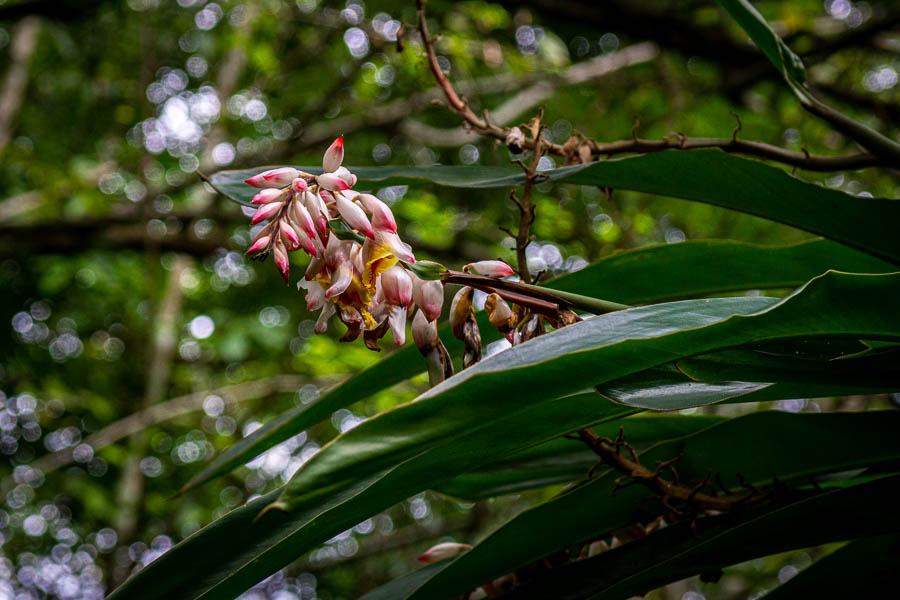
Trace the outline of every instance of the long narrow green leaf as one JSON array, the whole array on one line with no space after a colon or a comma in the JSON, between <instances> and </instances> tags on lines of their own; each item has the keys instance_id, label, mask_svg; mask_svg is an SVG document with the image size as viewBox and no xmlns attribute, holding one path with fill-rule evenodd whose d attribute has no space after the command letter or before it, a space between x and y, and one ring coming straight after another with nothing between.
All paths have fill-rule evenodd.
<instances>
[{"instance_id":1,"label":"long narrow green leaf","mask_svg":"<svg viewBox=\"0 0 900 600\"><path fill-rule=\"evenodd\" d=\"M761 412L729 420L691 436L657 445L639 455L645 465L683 455L676 465L682 481L701 480L711 471L718 473L726 486L738 488L740 474L752 485L769 485L776 476L781 482L802 481L815 475L875 465L896 465L900 455L893 431L900 425L900 413L893 411L877 413L801 414ZM525 511L499 529L468 552L456 557L408 598L431 599L461 594L495 578L578 542L591 540L643 518L651 520L655 512L635 502L649 493L636 485L620 490L611 498L617 473L608 473L547 502ZM850 440L854 443L843 444L835 440Z\"/></svg>"},{"instance_id":2,"label":"long narrow green leaf","mask_svg":"<svg viewBox=\"0 0 900 600\"><path fill-rule=\"evenodd\" d=\"M692 378L670 365L627 376L597 387L597 391L612 401L622 405L648 410L663 411L688 409L715 403L741 403L803 398L807 399L853 395L866 395L890 393L900 389L900 375L894 377L892 385L878 385L854 374L843 381L835 377L824 377L822 381L798 379L773 383L759 383L740 381L725 382L714 379L703 381ZM763 374L753 374L752 378L762 378Z\"/></svg>"},{"instance_id":3,"label":"long narrow green leaf","mask_svg":"<svg viewBox=\"0 0 900 600\"><path fill-rule=\"evenodd\" d=\"M711 572L749 559L810 546L900 530L900 520L894 500L900 489L900 476L892 476L848 487L829 490L810 497L802 497L772 509L760 509L697 521L697 539L692 536L687 523L680 523L614 550L586 560L568 564L554 569L546 576L508 595L511 600L534 598L617 600L643 594L658 587L696 574ZM823 597L841 597L829 592Z\"/></svg>"},{"instance_id":4,"label":"long narrow green leaf","mask_svg":"<svg viewBox=\"0 0 900 600\"><path fill-rule=\"evenodd\" d=\"M744 159L715 149L686 151L675 150L549 170L542 173L550 180L637 191L701 202L736 210L793 226L862 250L895 264L900 263L900 242L893 226L900 218L900 203L888 199L855 197L839 191L820 187L793 177L779 169L754 160ZM523 184L524 174L514 169L493 168L480 167L472 171L472 181L467 180L458 167L432 167L354 168L362 181L382 185L428 180L443 185L462 187L503 187ZM247 201L254 189L239 182L254 171L224 171L212 176L217 186L232 198Z\"/></svg>"},{"instance_id":5,"label":"long narrow green leaf","mask_svg":"<svg viewBox=\"0 0 900 600\"><path fill-rule=\"evenodd\" d=\"M547 287L575 293L607 297L630 305L748 289L796 287L830 268L851 272L873 273L891 270L891 264L827 240L817 240L792 246L773 248L728 241L691 241L679 244L665 244L616 254L577 272L547 282ZM266 450L324 419L333 412L423 371L424 363L416 350L410 347L398 351L332 389L310 406L294 408L280 415L224 452L185 485L182 493L245 463ZM440 335L451 352L456 353L459 344L444 327ZM489 336L494 330L482 322L484 335ZM693 268L702 261L704 269Z\"/></svg>"},{"instance_id":6,"label":"long narrow green leaf","mask_svg":"<svg viewBox=\"0 0 900 600\"><path fill-rule=\"evenodd\" d=\"M634 410L598 401L598 395L557 396L698 352L708 352L743 343L827 335L900 339L900 316L881 300L900 294L900 275L853 275L829 272L786 299L736 298L685 301L628 310L593 318L494 355L435 387L416 402L381 414L336 438L301 469L278 500L289 511L270 510L250 528L242 521L210 524L196 543L188 539L145 569L121 590L119 598L197 597L230 598L309 549L409 495L484 464L591 423ZM210 557L201 565L188 558L201 554Z\"/></svg>"},{"instance_id":7,"label":"long narrow green leaf","mask_svg":"<svg viewBox=\"0 0 900 600\"><path fill-rule=\"evenodd\" d=\"M792 90L805 105L812 101L806 86L806 69L800 57L795 54L774 31L755 8L746 0L716 0L744 30L781 74Z\"/></svg>"},{"instance_id":8,"label":"long narrow green leaf","mask_svg":"<svg viewBox=\"0 0 900 600\"><path fill-rule=\"evenodd\" d=\"M848 135L865 148L876 154L889 157L900 163L900 145L886 136L829 107L811 94L805 83L805 68L801 60L774 31L748 0L716 0L721 5L759 47L780 73L799 101L811 112L823 118L842 132Z\"/></svg>"},{"instance_id":9,"label":"long narrow green leaf","mask_svg":"<svg viewBox=\"0 0 900 600\"><path fill-rule=\"evenodd\" d=\"M868 353L862 356L831 360L812 360L781 356L770 356L760 352L744 350L731 350L678 361L678 369L693 379L701 381L717 381L726 380L804 383L838 383L844 385L858 385L865 388L891 390L900 386L900 348Z\"/></svg>"},{"instance_id":10,"label":"long narrow green leaf","mask_svg":"<svg viewBox=\"0 0 900 600\"><path fill-rule=\"evenodd\" d=\"M894 586L897 567L900 563L900 534L875 536L852 542L821 559L765 596L770 600L791 600L799 598L850 598L868 596L875 597Z\"/></svg>"},{"instance_id":11,"label":"long narrow green leaf","mask_svg":"<svg viewBox=\"0 0 900 600\"><path fill-rule=\"evenodd\" d=\"M453 433L504 414L512 405L538 398L576 392L590 385L609 381L677 359L752 342L817 336L900 337L900 315L881 300L900 292L900 275L853 275L829 272L782 301L766 298L732 298L675 302L628 310L596 317L529 341L476 364L426 392L416 402L382 414L344 434L304 465L290 482L280 503L291 508L354 480L363 473L382 468L415 455ZM390 439L396 442L372 444L372 439Z\"/></svg>"},{"instance_id":12,"label":"long narrow green leaf","mask_svg":"<svg viewBox=\"0 0 900 600\"><path fill-rule=\"evenodd\" d=\"M580 441L558 438L546 443L523 451L475 470L462 474L439 485L435 490L447 495L472 500L507 494L583 478L590 468L597 463L597 456ZM683 436L720 423L725 417L709 416L640 416L597 427L598 434L613 438L617 435L619 424L627 428L629 441L635 447L640 448L650 443Z\"/></svg>"},{"instance_id":13,"label":"long narrow green leaf","mask_svg":"<svg viewBox=\"0 0 900 600\"><path fill-rule=\"evenodd\" d=\"M699 240L657 245L616 253L593 264L578 272L561 276L544 284L548 288L590 295L628 304L641 304L755 289L795 288L830 269L856 273L880 273L896 271L897 267L889 263L834 242L821 239L788 246L770 247L726 240Z\"/></svg>"},{"instance_id":14,"label":"long narrow green leaf","mask_svg":"<svg viewBox=\"0 0 900 600\"><path fill-rule=\"evenodd\" d=\"M498 438L494 422L464 432L445 447L440 447L386 470L370 472L346 489L293 512L270 511L259 519L260 511L278 496L279 490L235 510L191 536L129 579L110 596L108 600L193 599L231 599L268 574L289 563L299 555L378 512L457 473L476 468L490 460L483 449L491 446L499 457L550 439L546 432L548 427L571 431L609 419L625 417L635 411L605 402L596 394L588 393L524 405L506 415L504 422L511 430Z\"/></svg>"}]
</instances>

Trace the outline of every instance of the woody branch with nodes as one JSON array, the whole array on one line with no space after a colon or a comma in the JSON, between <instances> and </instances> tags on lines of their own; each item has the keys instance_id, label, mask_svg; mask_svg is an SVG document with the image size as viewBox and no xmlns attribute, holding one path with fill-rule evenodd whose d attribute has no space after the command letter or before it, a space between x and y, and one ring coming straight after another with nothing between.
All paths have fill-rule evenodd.
<instances>
[{"instance_id":1,"label":"woody branch with nodes","mask_svg":"<svg viewBox=\"0 0 900 600\"><path fill-rule=\"evenodd\" d=\"M515 160L526 172L521 200L513 189L509 196L519 210L519 223L517 231L502 229L516 241L517 271L521 282L493 281L488 287L464 273L450 272L444 274L443 280L481 289L515 304L518 310L509 313L507 324L498 314L493 305L485 304L492 322L503 331L521 330L520 336L507 336L514 344L544 332L542 327L523 328L532 314L540 315L554 327L563 327L581 319L570 309L579 308L597 313L629 308L623 305L586 306L574 298L569 302L552 292L531 285L525 250L532 239L529 230L535 218L532 190L541 177L537 167L544 153L564 156L568 162L588 162L598 157L624 153L717 147L726 151L752 155L807 169L827 170L881 164L879 158L868 153L842 157L815 157L806 152L798 155L764 143L740 141L737 136L742 124L736 114L737 125L730 140L692 139L682 135L659 141L638 139L636 120L632 140L605 144L581 136L561 145L551 143L542 136L543 107L529 123L521 126L529 133L528 138L519 127L507 129L491 123L487 110L479 117L455 89L440 67L432 38L427 27L424 0L418 0L418 26L427 62L437 84L446 97L448 108L462 118L466 126L477 132L501 141L516 153L531 150L530 161ZM604 465L622 474L615 484L617 489L639 484L651 490L650 498L660 502L671 520L690 519L692 532L696 533L696 518L711 511L724 512L769 501L770 495L748 484L736 492L725 487L718 475L709 474L701 481L682 481L675 466L680 457L660 462L654 469L642 464L634 447L626 440L624 430L614 439L599 436L587 427L568 437L582 441L601 459L594 468ZM455 311L451 308L451 322Z\"/></svg>"},{"instance_id":2,"label":"woody branch with nodes","mask_svg":"<svg viewBox=\"0 0 900 600\"><path fill-rule=\"evenodd\" d=\"M738 139L737 134L740 130L740 120L731 138L697 138L678 133L672 134L660 140L640 139L635 129L632 139L609 142L601 142L578 133L563 144L557 144L545 139L525 138L518 128L501 127L491 122L487 109L479 116L473 111L464 97L459 95L440 67L432 38L428 30L425 12L426 0L417 0L418 12L418 26L429 67L439 88L443 91L447 101L447 107L462 118L466 126L476 133L496 139L517 152L526 150L563 157L568 164L585 163L621 154L643 154L668 150L687 150L717 148L726 152L760 158L806 170L827 172L875 167L897 167L897 157L891 152L866 152L837 156L814 155L807 151L795 152L763 142ZM817 102L809 111L869 149L873 146L864 140L858 141L853 129L846 126L847 118Z\"/></svg>"}]
</instances>

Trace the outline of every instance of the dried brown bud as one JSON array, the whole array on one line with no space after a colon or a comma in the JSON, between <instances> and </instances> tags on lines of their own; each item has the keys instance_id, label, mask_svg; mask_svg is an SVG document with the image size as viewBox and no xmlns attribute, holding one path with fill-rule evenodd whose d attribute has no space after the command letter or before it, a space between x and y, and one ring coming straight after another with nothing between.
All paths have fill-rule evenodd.
<instances>
[{"instance_id":1,"label":"dried brown bud","mask_svg":"<svg viewBox=\"0 0 900 600\"><path fill-rule=\"evenodd\" d=\"M519 154L524 151L525 136L521 129L517 127L510 128L510 130L505 139L505 144L510 151L515 154Z\"/></svg>"}]
</instances>

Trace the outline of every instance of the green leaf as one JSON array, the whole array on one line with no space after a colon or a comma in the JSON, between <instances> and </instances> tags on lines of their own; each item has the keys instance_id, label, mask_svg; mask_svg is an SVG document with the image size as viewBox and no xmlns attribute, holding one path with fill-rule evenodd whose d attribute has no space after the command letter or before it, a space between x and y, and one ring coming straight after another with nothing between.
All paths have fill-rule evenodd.
<instances>
[{"instance_id":1,"label":"green leaf","mask_svg":"<svg viewBox=\"0 0 900 600\"><path fill-rule=\"evenodd\" d=\"M817 240L792 246L773 248L728 241L693 241L649 247L617 254L576 272L547 282L546 286L568 292L601 296L607 295L628 305L756 288L775 287L795 287L830 268L852 272L876 272L891 269L888 263L826 240ZM409 347L400 350L332 389L313 405L288 410L227 450L184 486L182 493L245 463L266 450L326 418L335 411L422 372L426 368L416 349ZM441 337L452 354L460 347L445 325L441 330ZM488 337L494 330L481 319L482 334ZM702 260L704 269L693 268Z\"/></svg>"},{"instance_id":2,"label":"green leaf","mask_svg":"<svg viewBox=\"0 0 900 600\"><path fill-rule=\"evenodd\" d=\"M894 263L900 263L900 238L887 220L900 219L900 202L884 199L854 197L839 191L810 184L760 162L741 158L716 150L672 151L594 163L566 177L565 182L633 190L696 201L736 210L793 226L857 248Z\"/></svg>"},{"instance_id":3,"label":"green leaf","mask_svg":"<svg viewBox=\"0 0 900 600\"><path fill-rule=\"evenodd\" d=\"M640 454L642 463L648 465L682 455L676 465L681 481L701 480L710 472L718 472L725 486L736 489L740 486L738 473L751 484L761 486L771 483L776 476L782 482L800 481L821 474L877 465L893 465L900 459L900 451L893 433L900 424L900 411L835 414L792 414L772 411L755 413L732 419L681 439L661 443ZM424 599L461 594L497 577L579 542L586 542L642 519L650 520L660 512L644 503L634 503L649 494L645 487L633 486L618 490L614 499L610 499L618 473L610 472L518 515L469 551L455 558L408 598ZM834 443L847 438L847 432L852 432L853 443Z\"/></svg>"},{"instance_id":4,"label":"green leaf","mask_svg":"<svg viewBox=\"0 0 900 600\"><path fill-rule=\"evenodd\" d=\"M781 74L788 85L804 107L856 141L863 147L877 155L888 157L895 161L900 161L900 145L886 136L858 122L826 105L811 94L805 83L805 67L800 59L774 31L748 0L716 0L744 30Z\"/></svg>"},{"instance_id":5,"label":"green leaf","mask_svg":"<svg viewBox=\"0 0 900 600\"><path fill-rule=\"evenodd\" d=\"M334 387L313 403L291 409L274 418L226 450L195 476L179 491L179 495L197 487L248 462L263 452L327 418L335 411L348 406L425 371L426 364L418 350L411 344L394 352L375 364L360 371ZM462 351L462 343L452 336L449 326L445 325L438 330L441 340L450 353L456 355ZM478 313L477 317L483 340L487 343L499 338L499 334L489 323L484 313Z\"/></svg>"},{"instance_id":6,"label":"green leaf","mask_svg":"<svg viewBox=\"0 0 900 600\"><path fill-rule=\"evenodd\" d=\"M900 349L895 348L874 352L861 356L830 360L817 360L780 356L773 356L751 350L732 350L678 361L677 366L684 373L693 379L703 381L737 380L751 382L836 383L874 389L892 389L900 386Z\"/></svg>"},{"instance_id":7,"label":"green leaf","mask_svg":"<svg viewBox=\"0 0 900 600\"><path fill-rule=\"evenodd\" d=\"M597 600L621 599L643 594L662 585L697 574L710 572L754 558L821 544L900 530L900 522L894 500L900 489L900 476L892 476L848 487L828 490L811 496L784 501L772 509L768 507L697 520L697 539L691 535L689 523L683 522L601 555L555 568L546 577L539 579L508 595L510 599L554 597L561 599L590 598ZM829 591L823 597L839 597ZM841 572L845 579L852 572ZM794 598L816 597L801 595Z\"/></svg>"},{"instance_id":8,"label":"green leaf","mask_svg":"<svg viewBox=\"0 0 900 600\"><path fill-rule=\"evenodd\" d=\"M845 381L825 376L821 382L814 379L762 383L750 381L724 381L714 378L707 381L698 381L681 372L672 364L627 376L596 387L597 391L614 402L627 406L649 410L662 411L689 409L714 403L736 403L759 402L800 398L813 398L890 393L900 388L900 376L895 377L893 385L878 385L852 373ZM752 378L762 378L763 374L755 374Z\"/></svg>"},{"instance_id":9,"label":"green leaf","mask_svg":"<svg viewBox=\"0 0 900 600\"><path fill-rule=\"evenodd\" d=\"M606 417L625 414L631 409L596 402L597 395L559 396L605 380L610 380L685 356L750 342L818 335L830 335L900 339L900 315L881 299L900 294L900 275L853 275L829 272L782 301L768 298L732 298L684 301L622 311L589 319L494 355L440 384L412 403L381 414L336 438L302 468L277 500L290 511L271 510L250 528L224 526L234 542L198 548L188 543L179 552L171 551L143 571L144 577L153 577L160 594L139 597L185 597L216 582L213 597L228 597L261 579L307 550L391 504L454 475ZM181 557L205 552L214 558L209 573L192 569L183 588L162 587L158 581L181 581L173 574L190 562ZM206 534L217 540L221 526L214 522ZM129 587L133 592L142 588L139 582ZM501 422L504 435L496 435Z\"/></svg>"},{"instance_id":10,"label":"green leaf","mask_svg":"<svg viewBox=\"0 0 900 600\"><path fill-rule=\"evenodd\" d=\"M328 221L328 226L338 239L355 241L361 244L365 242L365 237L350 228L340 219L336 219Z\"/></svg>"},{"instance_id":11,"label":"green leaf","mask_svg":"<svg viewBox=\"0 0 900 600\"><path fill-rule=\"evenodd\" d=\"M783 76L785 80L800 100L805 104L811 102L808 90L805 85L806 77L806 71L802 61L784 42L774 31L756 9L746 0L716 0L743 29L747 34L759 47L769 60Z\"/></svg>"},{"instance_id":12,"label":"green leaf","mask_svg":"<svg viewBox=\"0 0 900 600\"><path fill-rule=\"evenodd\" d=\"M766 594L766 598L772 600L786 600L800 598L851 598L866 595L877 597L895 584L897 566L900 562L900 535L890 534L866 538L852 542L821 559L771 592Z\"/></svg>"},{"instance_id":13,"label":"green leaf","mask_svg":"<svg viewBox=\"0 0 900 600\"><path fill-rule=\"evenodd\" d=\"M829 272L782 301L769 298L728 298L674 302L616 312L590 319L542 336L481 361L421 395L416 402L381 414L336 439L300 469L287 487L281 502L291 508L355 480L360 473L381 469L415 455L455 433L501 417L510 407L536 399L568 394L678 359L752 342L824 335L840 336L900 338L900 315L882 300L900 292L900 275L854 275ZM396 440L391 444L371 442L385 439Z\"/></svg>"},{"instance_id":14,"label":"green leaf","mask_svg":"<svg viewBox=\"0 0 900 600\"><path fill-rule=\"evenodd\" d=\"M596 388L601 395L619 404L636 408L660 411L688 409L715 403L732 401L741 402L747 395L770 387L771 383L758 383L739 381L717 380L713 382L699 382L691 379L670 365L666 367L650 369L605 383Z\"/></svg>"},{"instance_id":15,"label":"green leaf","mask_svg":"<svg viewBox=\"0 0 900 600\"><path fill-rule=\"evenodd\" d=\"M889 263L834 242L820 239L789 246L773 247L723 240L702 240L657 245L616 253L574 273L564 275L546 283L546 287L600 297L628 304L641 304L755 289L795 288L830 269L858 273L879 273L895 271L896 267Z\"/></svg>"},{"instance_id":16,"label":"green leaf","mask_svg":"<svg viewBox=\"0 0 900 600\"><path fill-rule=\"evenodd\" d=\"M448 271L448 269L439 263L425 260L418 260L416 263L407 265L409 269L415 273L421 280L441 280L441 274Z\"/></svg>"},{"instance_id":17,"label":"green leaf","mask_svg":"<svg viewBox=\"0 0 900 600\"><path fill-rule=\"evenodd\" d=\"M547 424L570 431L609 419L622 417L635 411L605 402L594 392L519 406L505 416L505 424L511 429L499 438L493 423L466 431L446 444L385 470L368 472L348 487L291 512L271 510L260 517L261 510L280 495L280 489L235 510L192 535L139 572L114 591L109 600L142 600L177 598L232 599L264 577L294 560L297 556L380 511L457 473L476 468L491 459L483 450L491 446L498 457L547 440Z\"/></svg>"},{"instance_id":18,"label":"green leaf","mask_svg":"<svg viewBox=\"0 0 900 600\"><path fill-rule=\"evenodd\" d=\"M435 490L447 495L471 500L518 492L525 490L583 478L590 468L597 464L597 456L580 441L558 438L463 474L440 484ZM643 416L630 418L608 425L597 426L596 431L601 435L614 438L618 433L619 424L627 428L629 442L637 448L650 443L684 436L719 423L725 418L713 416Z\"/></svg>"},{"instance_id":19,"label":"green leaf","mask_svg":"<svg viewBox=\"0 0 900 600\"><path fill-rule=\"evenodd\" d=\"M900 220L900 203L889 199L857 197L802 181L764 163L731 155L715 149L687 151L675 150L548 170L542 173L550 180L643 192L707 203L747 213L790 225L852 246L896 264L900 262L900 239L892 225ZM425 180L457 187L503 187L523 184L524 176L518 169L475 167L470 181L462 174L467 168L444 166L422 167L353 168L363 182L386 184L407 183ZM249 171L223 171L211 177L217 187L234 199L248 200L254 189L240 182L261 169Z\"/></svg>"}]
</instances>

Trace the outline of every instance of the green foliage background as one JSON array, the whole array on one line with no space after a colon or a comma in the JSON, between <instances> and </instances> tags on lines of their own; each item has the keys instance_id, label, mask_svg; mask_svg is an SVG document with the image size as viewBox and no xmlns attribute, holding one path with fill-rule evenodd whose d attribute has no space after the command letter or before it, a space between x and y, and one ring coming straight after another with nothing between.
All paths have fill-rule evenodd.
<instances>
[{"instance_id":1,"label":"green foliage background","mask_svg":"<svg viewBox=\"0 0 900 600\"><path fill-rule=\"evenodd\" d=\"M0 580L35 597L98 598L184 537L250 499L272 491L334 435L381 411L408 401L428 387L423 376L380 390L244 467L172 501L171 497L216 454L285 410L308 404L337 382L383 358L355 344L337 344L340 331L313 337L311 316L295 289L283 286L274 268L242 257L250 232L239 206L214 193L195 173L270 164L315 165L332 137L345 134L348 166L509 165L510 151L488 139L447 147L423 141L421 125L449 130L459 126L456 117L422 97L434 85L411 35L402 52L390 38L397 25L416 21L412 3L131 0L127 3L10 1L0 5L1 92L14 93L9 74L24 68L25 79L12 118L1 122L0 177L0 358L1 543ZM555 86L545 103L550 140L561 144L576 130L605 141L630 138L638 114L640 137L658 139L675 131L698 137L731 137L738 112L742 137L818 154L849 154L855 145L803 110L775 71L724 12L713 3L613 2L603 10L584 4L472 2L428 4L454 82L512 80L485 93L466 93L473 105L493 110L538 79ZM813 238L805 232L744 214L636 191L616 190L611 198L590 184L540 184L531 269L557 276L626 249L707 237L781 246ZM471 542L561 488L557 486L467 503L432 492L421 493L340 535L253 591L247 597L352 598L413 569L418 552L447 537ZM898 15L892 2L759 2L755 5L808 64L810 80L841 110L895 140L898 135ZM504 188L460 189L420 183L381 189L418 256L451 265L498 257L513 262L512 242L497 226L512 227L518 218ZM768 589L833 548L815 547L807 551L755 560L729 571L718 585L687 581L656 593L662 598L735 597ZM897 199L900 189L893 171L870 169L845 173L798 173L803 179L855 195ZM564 85L570 66L650 40L660 47L655 58L576 86ZM150 405L185 396L184 405L91 452L82 441ZM890 395L783 401L777 408L803 412L890 407ZM724 416L771 408L766 404L709 406L696 412ZM39 467L53 451L73 452L73 458L54 470ZM263 388L235 387L264 379Z\"/></svg>"}]
</instances>

